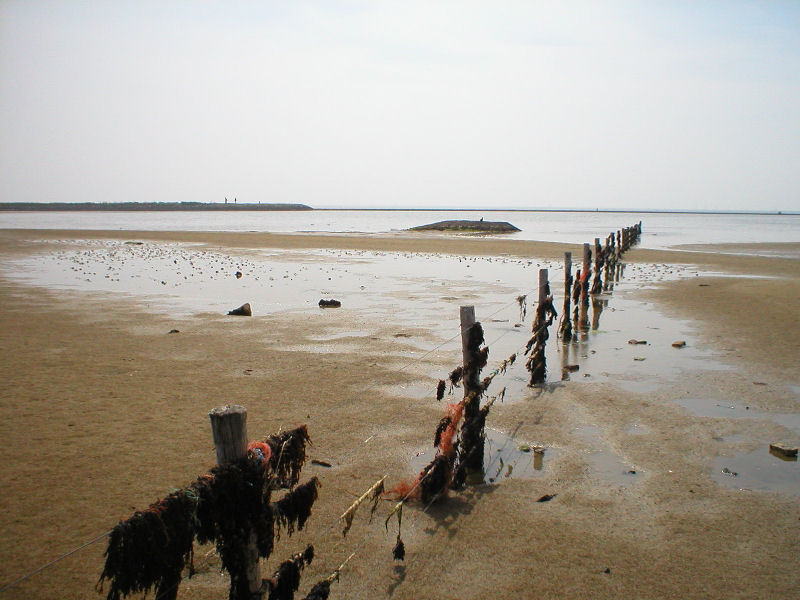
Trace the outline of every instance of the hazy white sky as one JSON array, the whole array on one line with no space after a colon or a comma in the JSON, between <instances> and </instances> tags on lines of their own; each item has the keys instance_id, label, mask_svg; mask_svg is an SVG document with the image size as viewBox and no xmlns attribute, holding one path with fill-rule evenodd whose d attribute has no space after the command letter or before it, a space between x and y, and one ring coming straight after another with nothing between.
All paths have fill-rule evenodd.
<instances>
[{"instance_id":1,"label":"hazy white sky","mask_svg":"<svg viewBox=\"0 0 800 600\"><path fill-rule=\"evenodd\" d=\"M342 206L763 209L800 211L800 2L668 1L435 2L423 1L280 2L0 0L0 201L220 201L226 196L244 202L300 202L317 207Z\"/></svg>"}]
</instances>

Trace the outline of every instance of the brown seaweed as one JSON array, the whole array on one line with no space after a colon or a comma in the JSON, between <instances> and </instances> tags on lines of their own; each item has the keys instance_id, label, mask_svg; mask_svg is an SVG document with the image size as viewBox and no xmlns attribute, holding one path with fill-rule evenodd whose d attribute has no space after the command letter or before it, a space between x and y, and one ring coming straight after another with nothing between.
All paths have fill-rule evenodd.
<instances>
[{"instance_id":1,"label":"brown seaweed","mask_svg":"<svg viewBox=\"0 0 800 600\"><path fill-rule=\"evenodd\" d=\"M310 544L305 551L295 554L289 559L283 562L275 572L271 578L264 581L269 590L268 600L293 600L295 593L299 587L301 573L305 566L310 565L314 557L314 548Z\"/></svg>"},{"instance_id":2,"label":"brown seaweed","mask_svg":"<svg viewBox=\"0 0 800 600\"><path fill-rule=\"evenodd\" d=\"M181 490L152 505L145 511L137 512L125 521L121 521L111 532L109 544L105 553L106 561L98 583L99 590L107 579L110 583L110 588L107 596L108 600L115 600L133 593L147 592L155 586L157 598L165 600L175 598L183 569L191 560L193 552L194 524L192 517L197 499L185 490Z\"/></svg>"},{"instance_id":3,"label":"brown seaweed","mask_svg":"<svg viewBox=\"0 0 800 600\"><path fill-rule=\"evenodd\" d=\"M421 499L426 505L436 500L446 493L452 478L452 462L447 456L440 454L432 460L433 461L422 470L420 482Z\"/></svg>"},{"instance_id":4,"label":"brown seaweed","mask_svg":"<svg viewBox=\"0 0 800 600\"><path fill-rule=\"evenodd\" d=\"M330 593L330 587L332 582L326 579L316 583L305 597L304 600L328 600Z\"/></svg>"},{"instance_id":5,"label":"brown seaweed","mask_svg":"<svg viewBox=\"0 0 800 600\"><path fill-rule=\"evenodd\" d=\"M441 401L445 394L446 388L446 384L445 380L439 380L437 387L436 396L437 401Z\"/></svg>"},{"instance_id":6,"label":"brown seaweed","mask_svg":"<svg viewBox=\"0 0 800 600\"><path fill-rule=\"evenodd\" d=\"M462 379L463 375L463 367L459 366L452 371L449 376L449 380L452 386L456 386L457 387Z\"/></svg>"},{"instance_id":7,"label":"brown seaweed","mask_svg":"<svg viewBox=\"0 0 800 600\"><path fill-rule=\"evenodd\" d=\"M280 500L273 504L273 509L276 521L281 527L285 528L288 534L292 535L296 529L301 531L310 515L312 507L318 497L318 489L321 485L317 477L312 477L312 479L287 493ZM277 529L276 534L279 538L279 533Z\"/></svg>"},{"instance_id":8,"label":"brown seaweed","mask_svg":"<svg viewBox=\"0 0 800 600\"><path fill-rule=\"evenodd\" d=\"M442 435L447 429L451 425L452 421L451 417L449 415L442 418L439 423L436 430L434 440L433 447L438 447L440 444Z\"/></svg>"},{"instance_id":9,"label":"brown seaweed","mask_svg":"<svg viewBox=\"0 0 800 600\"><path fill-rule=\"evenodd\" d=\"M396 543L393 549L393 559L396 560L403 561L405 557L405 547L403 542L399 534L398 534Z\"/></svg>"},{"instance_id":10,"label":"brown seaweed","mask_svg":"<svg viewBox=\"0 0 800 600\"><path fill-rule=\"evenodd\" d=\"M198 497L196 514L198 543L215 542L224 569L229 572L231 579L230 599L249 597L246 548L250 540L250 532L254 533L259 556L266 558L272 553L275 534L273 510L269 503L270 491L269 478L259 461L245 458L213 468L210 477L201 477L192 487Z\"/></svg>"},{"instance_id":11,"label":"brown seaweed","mask_svg":"<svg viewBox=\"0 0 800 600\"><path fill-rule=\"evenodd\" d=\"M271 447L271 455L268 467L273 475L273 487L292 488L298 483L301 471L306 459L306 447L311 441L306 426L303 425L294 429L278 433L270 436L263 441Z\"/></svg>"}]
</instances>

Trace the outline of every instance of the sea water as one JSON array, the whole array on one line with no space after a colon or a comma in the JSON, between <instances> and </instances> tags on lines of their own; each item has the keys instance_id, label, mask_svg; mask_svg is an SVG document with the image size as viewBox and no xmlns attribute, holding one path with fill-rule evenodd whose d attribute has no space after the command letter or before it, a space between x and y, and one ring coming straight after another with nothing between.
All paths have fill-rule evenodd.
<instances>
[{"instance_id":1,"label":"sea water","mask_svg":"<svg viewBox=\"0 0 800 600\"><path fill-rule=\"evenodd\" d=\"M255 211L105 212L83 211L49 212L0 212L0 228L119 230L252 232L286 233L305 232L344 233L377 233L398 232L416 226L444 220L461 219L511 222L522 231L504 236L513 239L576 243L592 242L596 236L602 240L610 233L642 221L644 234L639 245L644 248L661 249L683 244L800 242L800 214L729 214L639 213L611 212L497 211L314 210L310 211Z\"/></svg>"}]
</instances>

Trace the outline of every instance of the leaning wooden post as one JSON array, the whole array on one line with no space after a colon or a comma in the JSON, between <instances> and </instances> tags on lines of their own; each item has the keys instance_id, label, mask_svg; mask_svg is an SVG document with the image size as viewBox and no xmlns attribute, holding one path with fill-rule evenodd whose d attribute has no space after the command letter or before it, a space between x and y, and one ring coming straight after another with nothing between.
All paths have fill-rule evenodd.
<instances>
[{"instance_id":1,"label":"leaning wooden post","mask_svg":"<svg viewBox=\"0 0 800 600\"><path fill-rule=\"evenodd\" d=\"M469 346L469 341L470 331L476 322L474 306L460 306L460 318L462 349L462 357L464 392L465 399L470 389L474 389L478 383L477 379L478 375L475 369L469 370L468 368L472 359L472 353ZM467 381L468 376L471 380Z\"/></svg>"},{"instance_id":2,"label":"leaning wooden post","mask_svg":"<svg viewBox=\"0 0 800 600\"><path fill-rule=\"evenodd\" d=\"M600 238L595 238L594 245L594 251L595 275L591 290L591 294L598 294L602 292L602 281L601 272L603 261L603 255L600 243Z\"/></svg>"},{"instance_id":3,"label":"leaning wooden post","mask_svg":"<svg viewBox=\"0 0 800 600\"><path fill-rule=\"evenodd\" d=\"M464 423L461 430L461 446L458 453L463 459L467 482L471 484L483 483L484 442L485 438L483 425L480 412L480 401L483 391L479 376L483 362L479 348L483 341L482 326L476 321L474 306L461 306L460 313L462 348L464 398Z\"/></svg>"},{"instance_id":4,"label":"leaning wooden post","mask_svg":"<svg viewBox=\"0 0 800 600\"><path fill-rule=\"evenodd\" d=\"M565 342L571 341L572 337L572 325L570 313L571 311L571 296L573 283L572 272L572 252L565 252L564 263L564 298L563 311L558 333Z\"/></svg>"},{"instance_id":5,"label":"leaning wooden post","mask_svg":"<svg viewBox=\"0 0 800 600\"><path fill-rule=\"evenodd\" d=\"M221 465L239 460L247 455L246 408L236 405L230 405L213 409L209 414L218 465ZM251 531L249 535L249 541L242 554L245 559L245 574L251 599L262 599L262 583L260 575L259 560L255 533ZM231 572L231 598L242 598L239 592L244 586L240 586L239 575Z\"/></svg>"},{"instance_id":6,"label":"leaning wooden post","mask_svg":"<svg viewBox=\"0 0 800 600\"><path fill-rule=\"evenodd\" d=\"M583 243L583 266L581 278L581 301L588 304L589 287L591 279L591 251L589 243Z\"/></svg>"},{"instance_id":7,"label":"leaning wooden post","mask_svg":"<svg viewBox=\"0 0 800 600\"><path fill-rule=\"evenodd\" d=\"M546 369L545 346L549 336L548 329L557 314L552 305L552 298L550 294L547 269L539 269L539 300L533 325L533 334L531 339L528 343L528 350L530 355L526 363L527 368L531 374L529 385L533 386L543 384L546 378Z\"/></svg>"}]
</instances>

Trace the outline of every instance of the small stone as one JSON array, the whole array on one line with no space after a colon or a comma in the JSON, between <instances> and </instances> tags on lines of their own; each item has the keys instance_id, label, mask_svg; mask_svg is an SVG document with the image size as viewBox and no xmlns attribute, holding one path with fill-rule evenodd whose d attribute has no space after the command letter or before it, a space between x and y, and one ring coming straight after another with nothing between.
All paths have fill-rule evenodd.
<instances>
[{"instance_id":1,"label":"small stone","mask_svg":"<svg viewBox=\"0 0 800 600\"><path fill-rule=\"evenodd\" d=\"M236 271L235 276L238 279L240 279L243 275L241 271Z\"/></svg>"},{"instance_id":2,"label":"small stone","mask_svg":"<svg viewBox=\"0 0 800 600\"><path fill-rule=\"evenodd\" d=\"M672 347L677 348L682 348L686 346L686 342L681 340L682 341L678 341L671 343Z\"/></svg>"},{"instance_id":3,"label":"small stone","mask_svg":"<svg viewBox=\"0 0 800 600\"><path fill-rule=\"evenodd\" d=\"M636 361L644 361L647 359L644 357L634 357L633 360Z\"/></svg>"},{"instance_id":4,"label":"small stone","mask_svg":"<svg viewBox=\"0 0 800 600\"><path fill-rule=\"evenodd\" d=\"M341 302L337 300L332 299L328 300L324 299L320 299L318 305L322 308L337 308L341 307Z\"/></svg>"},{"instance_id":5,"label":"small stone","mask_svg":"<svg viewBox=\"0 0 800 600\"><path fill-rule=\"evenodd\" d=\"M629 341L628 339L628 344L635 345L646 345L648 342L645 340L631 339Z\"/></svg>"},{"instance_id":6,"label":"small stone","mask_svg":"<svg viewBox=\"0 0 800 600\"><path fill-rule=\"evenodd\" d=\"M537 502L548 502L554 498L557 494L545 494L538 499Z\"/></svg>"},{"instance_id":7,"label":"small stone","mask_svg":"<svg viewBox=\"0 0 800 600\"><path fill-rule=\"evenodd\" d=\"M575 372L579 370L580 366L577 364L572 364L570 365L566 365L563 369L564 371L571 372Z\"/></svg>"},{"instance_id":8,"label":"small stone","mask_svg":"<svg viewBox=\"0 0 800 600\"><path fill-rule=\"evenodd\" d=\"M769 443L769 449L772 454L780 455L781 457L792 458L797 458L798 454L798 448L782 443Z\"/></svg>"},{"instance_id":9,"label":"small stone","mask_svg":"<svg viewBox=\"0 0 800 600\"><path fill-rule=\"evenodd\" d=\"M174 334L179 333L179 330L177 329L172 329L167 333L170 334Z\"/></svg>"},{"instance_id":10,"label":"small stone","mask_svg":"<svg viewBox=\"0 0 800 600\"><path fill-rule=\"evenodd\" d=\"M611 569L610 568L606 568L603 572L605 574L609 574L611 573Z\"/></svg>"},{"instance_id":11,"label":"small stone","mask_svg":"<svg viewBox=\"0 0 800 600\"><path fill-rule=\"evenodd\" d=\"M252 316L251 307L249 303L246 303L241 306L228 312L227 315L242 316Z\"/></svg>"}]
</instances>

